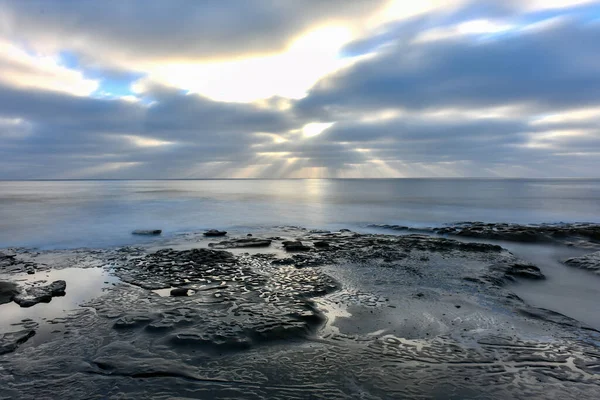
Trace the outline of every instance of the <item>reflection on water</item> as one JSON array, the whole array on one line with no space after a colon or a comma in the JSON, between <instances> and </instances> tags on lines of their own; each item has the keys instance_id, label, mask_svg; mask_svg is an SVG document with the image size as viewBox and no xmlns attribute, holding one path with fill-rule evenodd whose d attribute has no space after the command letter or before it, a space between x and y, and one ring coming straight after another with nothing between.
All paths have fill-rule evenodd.
<instances>
[{"instance_id":1,"label":"reflection on water","mask_svg":"<svg viewBox=\"0 0 600 400\"><path fill-rule=\"evenodd\" d=\"M28 282L32 282L45 280L50 283L56 280L65 280L67 285L66 290L66 295L62 297L53 297L50 303L40 303L28 308L22 308L14 302L0 305L0 333L22 330L21 325L15 325L26 319L42 324L55 318L63 317L68 311L77 309L83 303L101 295L105 289L114 283L118 282L117 278L111 275L105 270L101 268L67 268L59 270L53 270L45 272L39 272L33 275L23 275L0 276L0 280L12 281L24 287Z\"/></svg>"},{"instance_id":2,"label":"reflection on water","mask_svg":"<svg viewBox=\"0 0 600 400\"><path fill-rule=\"evenodd\" d=\"M420 225L434 225L465 220L479 220L493 222L600 222L600 180L489 180L467 179L383 179L379 180L220 180L178 181L86 181L0 182L0 248L11 246L35 246L48 248L91 247L127 244L150 238L131 238L130 232L135 229L163 229L163 235L213 228L227 229L295 225L311 228L334 229L377 223Z\"/></svg>"},{"instance_id":3,"label":"reflection on water","mask_svg":"<svg viewBox=\"0 0 600 400\"><path fill-rule=\"evenodd\" d=\"M527 303L534 306L555 311L582 322L600 331L600 315L598 311L598 299L600 299L600 276L587 271L567 266L560 262L570 257L579 256L590 251L554 246L518 244L512 243L502 243L502 246L508 249L516 255L537 265L546 276L546 280L533 282L521 280L511 286L511 290L519 296Z\"/></svg>"}]
</instances>

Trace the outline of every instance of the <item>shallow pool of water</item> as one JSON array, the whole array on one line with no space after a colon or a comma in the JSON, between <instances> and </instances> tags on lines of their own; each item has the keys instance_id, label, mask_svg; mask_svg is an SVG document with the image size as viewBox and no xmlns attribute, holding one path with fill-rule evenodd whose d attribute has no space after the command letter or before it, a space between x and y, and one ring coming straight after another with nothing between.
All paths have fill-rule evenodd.
<instances>
[{"instance_id":1,"label":"shallow pool of water","mask_svg":"<svg viewBox=\"0 0 600 400\"><path fill-rule=\"evenodd\" d=\"M66 269L44 271L31 275L24 274L0 276L0 280L16 282L20 286L25 286L29 283L46 280L45 285L57 280L66 280L66 295L61 297L53 297L50 303L40 303L28 308L23 308L13 302L6 304L0 305L0 333L16 331L23 329L23 325L19 324L24 320L28 320L41 326L53 319L65 316L70 311L77 309L82 304L94 298L101 296L104 291L119 281L117 277L111 275L109 271L102 268L64 268Z\"/></svg>"}]
</instances>

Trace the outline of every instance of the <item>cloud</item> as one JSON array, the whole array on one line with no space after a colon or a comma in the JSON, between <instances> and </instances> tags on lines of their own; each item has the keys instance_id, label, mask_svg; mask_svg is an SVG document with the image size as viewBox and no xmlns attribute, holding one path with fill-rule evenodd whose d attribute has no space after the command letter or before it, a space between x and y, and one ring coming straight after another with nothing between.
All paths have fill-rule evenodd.
<instances>
[{"instance_id":1,"label":"cloud","mask_svg":"<svg viewBox=\"0 0 600 400\"><path fill-rule=\"evenodd\" d=\"M167 3L155 1L114 2L102 8L91 2L21 2L0 0L0 85L0 178L135 178L501 176L596 176L600 145L600 23L600 5L593 2L479 1L427 2L412 4L402 1L332 1L274 2L265 0L188 2Z\"/></svg>"},{"instance_id":2,"label":"cloud","mask_svg":"<svg viewBox=\"0 0 600 400\"><path fill-rule=\"evenodd\" d=\"M3 34L17 36L36 42L39 46L54 49L65 48L85 54L104 53L120 60L215 60L281 52L299 35L316 27L338 22L351 21L377 10L388 0L357 0L350 2L343 0L320 1L314 0L275 2L268 0L207 0L200 2L193 0L175 0L167 2L160 0L131 0L124 2L106 2L101 5L84 1L49 1L41 0L21 1L1 0L0 11L3 16L0 30Z\"/></svg>"},{"instance_id":3,"label":"cloud","mask_svg":"<svg viewBox=\"0 0 600 400\"><path fill-rule=\"evenodd\" d=\"M469 37L457 37L416 43L409 41L391 41L386 49L348 69L323 79L296 106L299 112L318 115L327 114L326 110L371 110L394 107L415 109L449 107L463 107L502 106L516 103L527 104L540 109L557 109L567 107L581 107L599 103L600 80L596 72L600 64L600 25L596 23L581 24L576 21L566 21L542 30L522 30L517 34L477 41Z\"/></svg>"},{"instance_id":4,"label":"cloud","mask_svg":"<svg viewBox=\"0 0 600 400\"><path fill-rule=\"evenodd\" d=\"M0 82L8 85L28 89L39 89L64 92L79 96L88 96L98 88L98 82L87 78L79 71L62 66L57 58L29 52L24 48L5 40L0 37Z\"/></svg>"},{"instance_id":5,"label":"cloud","mask_svg":"<svg viewBox=\"0 0 600 400\"><path fill-rule=\"evenodd\" d=\"M156 87L146 93L154 99L152 105L112 99L82 98L60 93L25 90L0 86L0 131L4 140L0 144L0 163L3 173L2 178L19 177L86 177L86 174L118 173L125 168L138 167L137 173L147 177L170 177L165 171L184 173L198 163L223 162L243 162L254 156L248 147L269 140L254 133L287 131L294 126L291 117L251 105L219 103L194 95L186 95L168 88Z\"/></svg>"}]
</instances>

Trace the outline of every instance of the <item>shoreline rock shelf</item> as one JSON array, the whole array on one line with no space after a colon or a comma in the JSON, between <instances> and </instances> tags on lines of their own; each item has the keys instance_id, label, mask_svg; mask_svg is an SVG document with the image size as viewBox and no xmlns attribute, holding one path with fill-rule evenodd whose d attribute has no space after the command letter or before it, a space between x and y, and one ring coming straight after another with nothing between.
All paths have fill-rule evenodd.
<instances>
[{"instance_id":1,"label":"shoreline rock shelf","mask_svg":"<svg viewBox=\"0 0 600 400\"><path fill-rule=\"evenodd\" d=\"M52 332L41 328L44 321L24 321L12 332L0 333L0 370L13 372L9 377L0 373L0 388L10 398L45 398L60 393L85 398L104 396L116 388L133 398L161 392L173 397L228 397L279 398L282 393L292 398L352 398L357 391L344 385L349 379L362 384L360 393L370 398L411 397L433 398L430 382L453 389L463 397L512 398L543 396L545 384L550 381L556 397L586 399L585 394L599 394L597 330L562 314L530 306L511 291L511 280L532 285L544 278L543 271L496 244L474 243L425 234L392 235L282 229L249 237L245 234L218 241L197 238L204 232L124 248L63 251L40 251L35 262L52 260L59 253L62 257L48 268L67 268L73 265L106 265L122 281L105 289L101 295L86 301L83 307L50 321ZM18 288L9 280L0 282L0 302L22 296L23 302L46 299L66 294L64 280ZM25 272L6 259L7 276ZM15 259L32 260L25 249ZM255 247L255 251L223 251Z\"/></svg>"}]
</instances>

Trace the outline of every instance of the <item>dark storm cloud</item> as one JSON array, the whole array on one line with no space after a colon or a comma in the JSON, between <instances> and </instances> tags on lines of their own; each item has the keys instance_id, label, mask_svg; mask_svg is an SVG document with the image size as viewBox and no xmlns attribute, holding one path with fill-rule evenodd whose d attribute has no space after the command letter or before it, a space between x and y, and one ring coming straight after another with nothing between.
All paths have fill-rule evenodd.
<instances>
[{"instance_id":1,"label":"dark storm cloud","mask_svg":"<svg viewBox=\"0 0 600 400\"><path fill-rule=\"evenodd\" d=\"M274 52L281 50L302 31L326 22L368 14L383 4L384 0L311 0L295 1L251 0L170 0L85 1L73 0L56 1L38 0L0 0L0 33L6 36L24 37L31 40L57 41L68 49L87 53L106 50L113 54L131 59L136 58L150 59L157 58L185 59L194 58L218 58L243 54Z\"/></svg>"}]
</instances>

